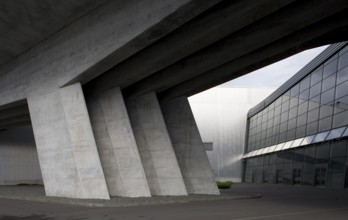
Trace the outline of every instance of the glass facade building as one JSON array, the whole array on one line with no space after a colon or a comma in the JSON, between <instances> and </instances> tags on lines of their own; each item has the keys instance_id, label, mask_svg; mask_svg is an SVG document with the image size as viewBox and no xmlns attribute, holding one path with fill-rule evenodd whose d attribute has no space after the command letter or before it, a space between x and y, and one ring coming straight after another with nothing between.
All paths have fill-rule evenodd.
<instances>
[{"instance_id":1,"label":"glass facade building","mask_svg":"<svg viewBox=\"0 0 348 220\"><path fill-rule=\"evenodd\" d=\"M248 112L248 125L246 139L246 149L243 159L243 178L245 182L272 183L281 183L341 188L348 187L348 154L347 150L348 136L348 43L344 42L330 46L282 86L262 102Z\"/></svg>"}]
</instances>

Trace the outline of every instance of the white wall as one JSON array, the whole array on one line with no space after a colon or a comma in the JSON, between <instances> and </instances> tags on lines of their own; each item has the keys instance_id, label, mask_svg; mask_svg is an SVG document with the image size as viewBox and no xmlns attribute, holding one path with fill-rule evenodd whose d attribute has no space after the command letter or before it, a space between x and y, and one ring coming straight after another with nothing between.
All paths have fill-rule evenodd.
<instances>
[{"instance_id":1,"label":"white wall","mask_svg":"<svg viewBox=\"0 0 348 220\"><path fill-rule=\"evenodd\" d=\"M190 104L199 129L203 142L213 142L213 151L207 151L208 157L214 172L215 177L219 179L228 179L237 182L241 182L242 166L241 158L244 152L244 148L246 124L247 114L248 110L257 104L273 92L274 88L226 88L216 87L198 94L189 98Z\"/></svg>"},{"instance_id":2,"label":"white wall","mask_svg":"<svg viewBox=\"0 0 348 220\"><path fill-rule=\"evenodd\" d=\"M22 127L12 128L4 131L0 131L0 185L13 185L22 183L26 183L31 184L38 183L42 184L42 178L38 158L32 127L30 126L24 126Z\"/></svg>"}]
</instances>

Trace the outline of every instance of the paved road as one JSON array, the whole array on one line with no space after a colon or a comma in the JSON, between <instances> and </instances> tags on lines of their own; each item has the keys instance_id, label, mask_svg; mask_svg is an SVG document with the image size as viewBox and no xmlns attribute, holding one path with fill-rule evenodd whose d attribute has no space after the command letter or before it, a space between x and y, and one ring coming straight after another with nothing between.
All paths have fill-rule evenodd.
<instances>
[{"instance_id":1,"label":"paved road","mask_svg":"<svg viewBox=\"0 0 348 220\"><path fill-rule=\"evenodd\" d=\"M166 219L181 220L193 219L206 220L255 220L259 219L266 220L299 220L304 219L308 220L312 219L319 220L348 220L348 190L321 189L312 187L305 187L274 185L267 184L263 185L255 184L236 184L229 190L223 193L239 194L262 193L263 197L259 199L231 200L202 202L195 202L183 204L146 206L136 207L112 208L96 208L72 206L23 201L0 199L0 220L63 220L67 219L76 220L131 220L135 219L140 220L162 220Z\"/></svg>"}]
</instances>

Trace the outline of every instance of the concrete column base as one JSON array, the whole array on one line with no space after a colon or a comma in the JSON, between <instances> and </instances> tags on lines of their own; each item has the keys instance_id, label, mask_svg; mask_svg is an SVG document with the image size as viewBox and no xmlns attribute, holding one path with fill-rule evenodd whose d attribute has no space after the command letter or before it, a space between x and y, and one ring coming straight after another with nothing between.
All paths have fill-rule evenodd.
<instances>
[{"instance_id":1,"label":"concrete column base","mask_svg":"<svg viewBox=\"0 0 348 220\"><path fill-rule=\"evenodd\" d=\"M28 98L29 107L39 159L42 175L47 196L94 199L109 199L109 194L100 161L84 97L80 83L76 83L53 92L39 97L32 97Z\"/></svg>"},{"instance_id":2,"label":"concrete column base","mask_svg":"<svg viewBox=\"0 0 348 220\"><path fill-rule=\"evenodd\" d=\"M135 140L123 98L119 87L106 92L87 98L88 109L90 114L93 130L106 180L109 192L111 196L133 197L149 197L151 196Z\"/></svg>"},{"instance_id":3,"label":"concrete column base","mask_svg":"<svg viewBox=\"0 0 348 220\"><path fill-rule=\"evenodd\" d=\"M200 135L189 103L186 97L183 97L175 100L161 102L161 107L168 131L171 139L187 190L188 194L211 194L216 195L220 194L216 184L215 178L205 151L203 143Z\"/></svg>"},{"instance_id":4,"label":"concrete column base","mask_svg":"<svg viewBox=\"0 0 348 220\"><path fill-rule=\"evenodd\" d=\"M135 137L149 186L152 195L171 195L176 196L183 195L187 195L187 193L181 173L165 123L163 118L156 94L153 92L139 97L131 98L126 101L127 108Z\"/></svg>"}]
</instances>

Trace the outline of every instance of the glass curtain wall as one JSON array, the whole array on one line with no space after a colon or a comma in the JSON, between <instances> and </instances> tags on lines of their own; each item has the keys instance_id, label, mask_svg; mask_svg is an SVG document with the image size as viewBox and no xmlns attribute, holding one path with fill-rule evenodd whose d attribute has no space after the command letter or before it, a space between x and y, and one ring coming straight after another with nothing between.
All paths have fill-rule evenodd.
<instances>
[{"instance_id":1,"label":"glass curtain wall","mask_svg":"<svg viewBox=\"0 0 348 220\"><path fill-rule=\"evenodd\" d=\"M300 185L314 185L318 187L330 187L341 188L348 187L348 160L347 156L348 134L348 128L342 128L348 125L348 45L333 55L294 85L265 108L249 118L249 128L246 149L246 158L244 164L244 181L260 183L282 183ZM289 147L302 137L307 137L304 141L306 146L299 145L295 148ZM273 148L282 145L281 150L276 152L265 150ZM253 154L256 150L262 154ZM315 138L309 141L311 137Z\"/></svg>"}]
</instances>

